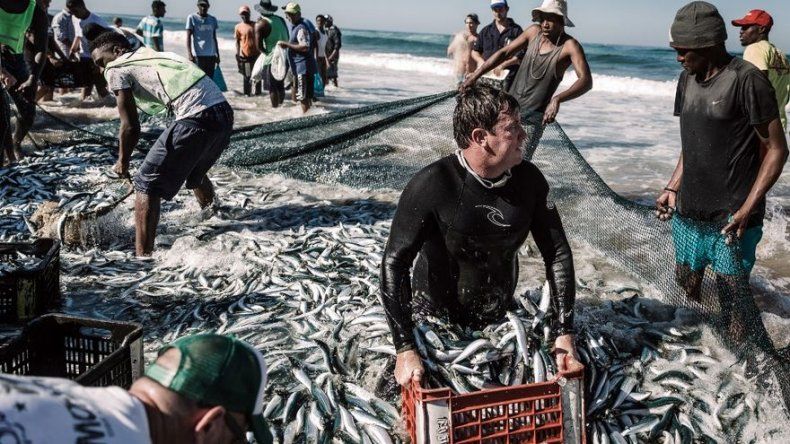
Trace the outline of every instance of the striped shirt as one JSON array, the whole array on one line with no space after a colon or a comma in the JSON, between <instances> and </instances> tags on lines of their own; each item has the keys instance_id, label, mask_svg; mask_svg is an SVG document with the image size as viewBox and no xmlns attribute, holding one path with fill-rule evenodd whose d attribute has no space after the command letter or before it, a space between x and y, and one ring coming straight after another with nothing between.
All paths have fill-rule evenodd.
<instances>
[{"instance_id":1,"label":"striped shirt","mask_svg":"<svg viewBox=\"0 0 790 444\"><path fill-rule=\"evenodd\" d=\"M137 26L137 30L143 31L142 32L144 42L149 48L163 50L165 48L155 48L153 38L160 38L160 42L163 47L163 26L160 18L150 15L143 18Z\"/></svg>"}]
</instances>

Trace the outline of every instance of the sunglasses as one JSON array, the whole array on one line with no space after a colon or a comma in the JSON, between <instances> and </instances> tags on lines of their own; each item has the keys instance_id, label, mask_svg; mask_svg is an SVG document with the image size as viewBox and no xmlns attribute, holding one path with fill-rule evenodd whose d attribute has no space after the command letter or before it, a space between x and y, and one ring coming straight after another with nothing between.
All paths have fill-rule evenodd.
<instances>
[{"instance_id":1,"label":"sunglasses","mask_svg":"<svg viewBox=\"0 0 790 444\"><path fill-rule=\"evenodd\" d=\"M470 25L477 24L474 22L469 21L465 22L465 24Z\"/></svg>"}]
</instances>

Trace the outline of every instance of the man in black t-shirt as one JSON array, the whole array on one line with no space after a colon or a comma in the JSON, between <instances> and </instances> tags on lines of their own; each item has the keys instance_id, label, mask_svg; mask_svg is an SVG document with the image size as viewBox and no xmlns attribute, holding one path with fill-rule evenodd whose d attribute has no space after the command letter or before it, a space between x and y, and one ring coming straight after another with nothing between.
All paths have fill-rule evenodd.
<instances>
[{"instance_id":1,"label":"man in black t-shirt","mask_svg":"<svg viewBox=\"0 0 790 444\"><path fill-rule=\"evenodd\" d=\"M679 281L691 299L699 299L703 270L709 265L717 276L723 317L736 341L745 326L760 319L749 319L756 311L742 305L735 311L731 297L739 293L737 286L750 272L755 260L755 251L762 234L766 194L780 176L788 153L773 89L765 76L754 66L727 53L724 43L727 37L724 21L713 5L700 1L693 2L679 10L671 29L671 46L677 50L677 59L684 69L678 84L674 115L680 117L682 152L673 176L657 201L658 217L667 221L676 207L680 217L674 220L673 232ZM742 256L737 258L730 245L737 238ZM761 158L760 150L761 142L767 146L767 153Z\"/></svg>"},{"instance_id":2,"label":"man in black t-shirt","mask_svg":"<svg viewBox=\"0 0 790 444\"><path fill-rule=\"evenodd\" d=\"M509 7L506 0L491 0L491 8L494 20L480 31L479 36L472 49L472 57L479 67L495 53L515 40L523 31L521 27L508 17ZM493 70L497 76L503 70L509 71L502 89L506 91L515 77L523 52L506 60Z\"/></svg>"}]
</instances>

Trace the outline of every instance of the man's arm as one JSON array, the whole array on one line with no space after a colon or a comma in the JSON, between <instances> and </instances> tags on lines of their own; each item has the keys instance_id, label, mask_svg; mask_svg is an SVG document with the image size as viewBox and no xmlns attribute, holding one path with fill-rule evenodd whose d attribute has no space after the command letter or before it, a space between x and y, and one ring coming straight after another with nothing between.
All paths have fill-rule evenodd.
<instances>
[{"instance_id":1,"label":"man's arm","mask_svg":"<svg viewBox=\"0 0 790 444\"><path fill-rule=\"evenodd\" d=\"M776 182L781 174L788 157L788 147L780 119L776 118L770 122L756 125L755 129L766 151L759 170L757 178L754 183L746 200L738 211L733 215L732 220L722 231L723 234L733 232L740 238L745 230L750 216Z\"/></svg>"},{"instance_id":2,"label":"man's arm","mask_svg":"<svg viewBox=\"0 0 790 444\"><path fill-rule=\"evenodd\" d=\"M187 17L186 30L187 34L186 39L186 46L188 58L190 61L195 62L195 57L192 50L193 30L193 26L191 16Z\"/></svg>"},{"instance_id":3,"label":"man's arm","mask_svg":"<svg viewBox=\"0 0 790 444\"><path fill-rule=\"evenodd\" d=\"M669 181L664 190L660 195L656 202L656 216L662 221L670 220L676 208L677 193L681 185L683 172L683 156L681 152L675 169Z\"/></svg>"},{"instance_id":4,"label":"man's arm","mask_svg":"<svg viewBox=\"0 0 790 444\"><path fill-rule=\"evenodd\" d=\"M31 88L34 92L37 87L40 75L46 60L48 42L49 38L46 12L37 6L35 9L30 29L32 35L33 53L32 63L30 67L30 75L19 88L26 94L31 94Z\"/></svg>"},{"instance_id":5,"label":"man's arm","mask_svg":"<svg viewBox=\"0 0 790 444\"><path fill-rule=\"evenodd\" d=\"M237 60L241 57L241 53L240 40L241 36L239 30L235 29L234 33L235 37L236 55Z\"/></svg>"},{"instance_id":6,"label":"man's arm","mask_svg":"<svg viewBox=\"0 0 790 444\"><path fill-rule=\"evenodd\" d=\"M554 96L550 102L544 114L543 124L553 123L560 108L560 103L572 100L583 95L592 89L593 82L589 66L583 48L575 39L570 39L564 46L563 51L568 51L572 65L577 76L577 80L566 90Z\"/></svg>"},{"instance_id":7,"label":"man's arm","mask_svg":"<svg viewBox=\"0 0 790 444\"><path fill-rule=\"evenodd\" d=\"M561 221L559 213L553 202L548 201L548 184L540 172L536 172L540 175L540 182L538 186L540 197L537 202L532 224L530 230L534 240L543 258L546 274L552 297L552 302L557 318L558 330L555 345L557 363L559 371L572 371L579 368L574 342L575 273L571 249L566 237Z\"/></svg>"},{"instance_id":8,"label":"man's arm","mask_svg":"<svg viewBox=\"0 0 790 444\"><path fill-rule=\"evenodd\" d=\"M297 38L297 43L293 43L282 41L278 42L278 45L284 48L287 48L302 54L306 54L309 50L309 43L307 39L310 38L305 28L299 30Z\"/></svg>"},{"instance_id":9,"label":"man's arm","mask_svg":"<svg viewBox=\"0 0 790 444\"><path fill-rule=\"evenodd\" d=\"M482 56L478 62L481 63L477 70L468 77L461 87L463 89L470 87L481 77L493 69L499 67L503 62L508 62L527 46L535 31L531 26L527 31L522 33L513 41L507 46L499 50L481 64Z\"/></svg>"},{"instance_id":10,"label":"man's arm","mask_svg":"<svg viewBox=\"0 0 790 444\"><path fill-rule=\"evenodd\" d=\"M401 196L392 224L381 267L381 300L397 353L395 379L401 385L407 385L410 381L419 382L424 371L420 357L415 349L414 326L412 311L411 267L424 242L433 221L433 216L425 201L420 199L426 180L420 180L419 176L409 183Z\"/></svg>"},{"instance_id":11,"label":"man's arm","mask_svg":"<svg viewBox=\"0 0 790 444\"><path fill-rule=\"evenodd\" d=\"M146 19L144 17L138 24L138 25L135 30L135 33L139 36L144 36L143 31L143 25Z\"/></svg>"},{"instance_id":12,"label":"man's arm","mask_svg":"<svg viewBox=\"0 0 790 444\"><path fill-rule=\"evenodd\" d=\"M274 48L267 48L263 46L266 37L268 37L271 31L271 27L266 20L259 20L254 27L255 31L255 45L258 51L263 54L267 54Z\"/></svg>"},{"instance_id":13,"label":"man's arm","mask_svg":"<svg viewBox=\"0 0 790 444\"><path fill-rule=\"evenodd\" d=\"M138 142L140 133L140 126L138 114L134 97L131 89L123 89L115 91L117 106L121 123L119 131L119 158L113 170L120 176L128 178L129 174L128 170L132 153Z\"/></svg>"},{"instance_id":14,"label":"man's arm","mask_svg":"<svg viewBox=\"0 0 790 444\"><path fill-rule=\"evenodd\" d=\"M217 29L218 25L216 22L215 25L213 33L213 38L215 47L216 55L216 63L220 65L220 54L218 42L217 37Z\"/></svg>"}]
</instances>

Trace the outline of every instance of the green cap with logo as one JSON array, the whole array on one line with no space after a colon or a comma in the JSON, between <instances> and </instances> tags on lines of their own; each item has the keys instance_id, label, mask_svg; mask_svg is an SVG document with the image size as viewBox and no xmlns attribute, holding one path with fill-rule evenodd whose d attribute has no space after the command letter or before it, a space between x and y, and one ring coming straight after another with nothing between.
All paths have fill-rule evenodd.
<instances>
[{"instance_id":1,"label":"green cap with logo","mask_svg":"<svg viewBox=\"0 0 790 444\"><path fill-rule=\"evenodd\" d=\"M155 362L146 370L145 375L168 389L202 405L223 407L229 411L244 414L247 418L256 441L260 444L272 443L273 439L262 413L264 402L264 391L267 381L266 366L262 354L246 343L231 337L213 334L200 334L181 338L160 350L160 355L171 349L176 349L181 353L177 369L166 368Z\"/></svg>"}]
</instances>

